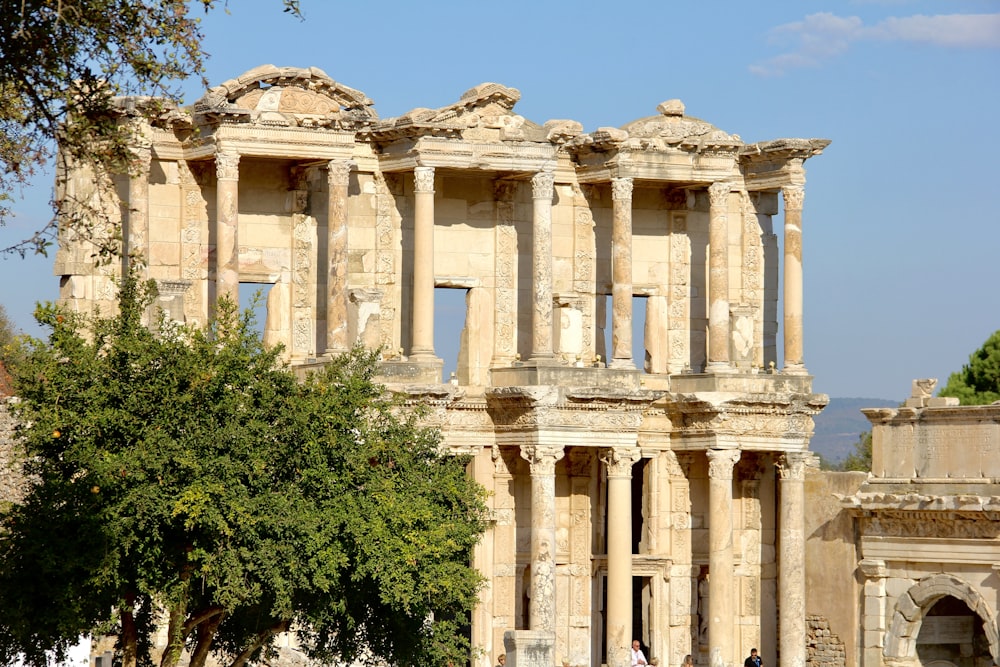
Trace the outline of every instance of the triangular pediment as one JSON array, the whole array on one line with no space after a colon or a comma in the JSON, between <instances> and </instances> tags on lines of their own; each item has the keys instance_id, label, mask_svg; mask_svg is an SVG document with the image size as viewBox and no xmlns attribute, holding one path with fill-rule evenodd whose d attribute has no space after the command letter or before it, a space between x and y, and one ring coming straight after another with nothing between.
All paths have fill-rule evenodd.
<instances>
[{"instance_id":1,"label":"triangular pediment","mask_svg":"<svg viewBox=\"0 0 1000 667\"><path fill-rule=\"evenodd\" d=\"M337 82L317 68L278 67L264 64L209 90L194 106L195 113L210 116L224 116L236 121L263 125L356 128L366 127L379 119L371 100L361 92Z\"/></svg>"}]
</instances>

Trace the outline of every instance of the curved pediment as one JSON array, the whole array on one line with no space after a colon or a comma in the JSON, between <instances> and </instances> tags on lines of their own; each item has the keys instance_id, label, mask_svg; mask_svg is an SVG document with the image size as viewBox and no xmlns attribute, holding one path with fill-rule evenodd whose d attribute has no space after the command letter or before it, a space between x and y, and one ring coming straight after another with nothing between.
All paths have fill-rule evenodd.
<instances>
[{"instance_id":1,"label":"curved pediment","mask_svg":"<svg viewBox=\"0 0 1000 667\"><path fill-rule=\"evenodd\" d=\"M357 128L366 126L378 120L372 100L359 91L339 83L317 68L278 67L264 64L209 90L194 106L195 113L209 115L228 116L240 122L285 126L332 126L340 128Z\"/></svg>"}]
</instances>

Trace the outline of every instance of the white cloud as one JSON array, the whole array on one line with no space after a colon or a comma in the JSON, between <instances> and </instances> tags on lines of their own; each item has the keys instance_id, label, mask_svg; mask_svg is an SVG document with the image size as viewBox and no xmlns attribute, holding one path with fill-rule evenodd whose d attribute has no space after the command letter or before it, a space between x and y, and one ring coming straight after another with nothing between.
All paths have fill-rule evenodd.
<instances>
[{"instance_id":1,"label":"white cloud","mask_svg":"<svg viewBox=\"0 0 1000 667\"><path fill-rule=\"evenodd\" d=\"M831 13L815 13L799 21L780 25L770 31L770 41L781 44L792 43L791 50L750 67L750 72L763 76L778 76L792 69L817 66L826 60L845 52L853 42L861 40L898 41L950 48L1000 48L1000 14L962 14L929 16L889 17L872 26L866 26L858 16L841 17Z\"/></svg>"}]
</instances>

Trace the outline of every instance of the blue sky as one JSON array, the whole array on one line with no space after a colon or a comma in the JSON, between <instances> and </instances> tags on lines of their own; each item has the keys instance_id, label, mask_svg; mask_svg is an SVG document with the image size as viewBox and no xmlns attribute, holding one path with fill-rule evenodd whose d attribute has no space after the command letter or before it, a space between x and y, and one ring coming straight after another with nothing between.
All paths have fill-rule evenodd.
<instances>
[{"instance_id":1,"label":"blue sky","mask_svg":"<svg viewBox=\"0 0 1000 667\"><path fill-rule=\"evenodd\" d=\"M413 108L446 106L478 82L493 81L518 88L523 95L515 110L533 121L574 118L588 131L653 114L658 102L680 97L688 112L750 142L784 137L822 137L834 141L823 155L808 161L804 221L805 359L816 390L840 397L905 398L914 377L938 377L943 383L1000 324L1000 161L1000 0L818 2L811 0L670 3L664 0L609 3L549 1L378 3L302 0L303 23L281 12L280 0L230 0L228 12L219 10L204 18L209 81L213 86L260 64L319 67L333 78L368 94L382 117L396 116ZM55 299L58 287L49 258L0 259L1 301L18 326L37 335L30 316L35 301ZM29 235L47 215L51 176L46 175L15 207L19 217L0 232L0 247ZM199 81L185 82L185 102L194 102L203 92Z\"/></svg>"}]
</instances>

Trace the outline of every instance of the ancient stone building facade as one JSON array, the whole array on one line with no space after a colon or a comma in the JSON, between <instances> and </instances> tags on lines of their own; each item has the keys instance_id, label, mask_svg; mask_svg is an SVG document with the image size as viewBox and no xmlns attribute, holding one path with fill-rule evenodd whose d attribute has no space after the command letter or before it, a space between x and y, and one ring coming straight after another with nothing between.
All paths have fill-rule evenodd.
<instances>
[{"instance_id":1,"label":"ancient stone building facade","mask_svg":"<svg viewBox=\"0 0 1000 667\"><path fill-rule=\"evenodd\" d=\"M686 654L711 667L739 664L751 647L759 647L767 665L802 667L806 657L804 482L812 420L827 398L814 393L804 360L802 317L802 243L805 160L822 152L826 139L780 139L752 144L687 114L680 100L664 101L650 117L586 133L574 120L533 122L513 112L519 91L492 83L471 88L452 105L380 120L370 99L317 70L263 66L210 90L191 110L146 111L141 99L123 103L123 120L135 124L137 170L112 180L108 199L84 167L64 175L60 196L101 206L149 277L159 281L163 309L179 321L206 322L217 299L268 286L265 339L285 346L290 363L303 371L357 343L384 348L382 375L389 388L428 406L450 449L473 455L470 471L491 493L492 525L473 557L489 581L470 623L476 666L489 666L505 651L510 664L627 665L633 636L659 664L678 665ZM96 265L86 242L64 234L56 262L63 304L83 311L111 306L118 265ZM445 290L462 290L466 303L455 377L443 382L441 350L435 348L435 301ZM633 335L641 336L645 357L635 362Z\"/></svg>"},{"instance_id":2,"label":"ancient stone building facade","mask_svg":"<svg viewBox=\"0 0 1000 667\"><path fill-rule=\"evenodd\" d=\"M809 512L807 517L808 607L811 613L823 615L830 631L845 642L846 664L864 667L983 667L1000 664L1000 634L997 626L1000 597L1000 405L958 407L956 399L932 397L934 380L915 380L911 396L900 407L863 410L873 425L873 469L870 475L813 472L808 475Z\"/></svg>"}]
</instances>

